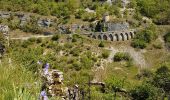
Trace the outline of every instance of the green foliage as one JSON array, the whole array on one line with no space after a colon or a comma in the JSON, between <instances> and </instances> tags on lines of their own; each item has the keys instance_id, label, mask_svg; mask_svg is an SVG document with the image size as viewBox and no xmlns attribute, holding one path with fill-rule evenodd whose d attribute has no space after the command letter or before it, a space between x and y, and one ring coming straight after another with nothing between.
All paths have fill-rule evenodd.
<instances>
[{"instance_id":1,"label":"green foliage","mask_svg":"<svg viewBox=\"0 0 170 100\"><path fill-rule=\"evenodd\" d=\"M40 85L40 79L36 76L32 72L27 70L20 64L15 64L13 61L12 66L8 66L8 62L6 61L4 61L0 67L0 83L1 87L0 92L1 90L0 99L3 100L14 100L12 99L21 100L35 100L37 99L39 95Z\"/></svg>"},{"instance_id":2,"label":"green foliage","mask_svg":"<svg viewBox=\"0 0 170 100\"><path fill-rule=\"evenodd\" d=\"M80 9L76 12L75 17L75 18L80 19L84 16L82 15L86 12L82 9Z\"/></svg>"},{"instance_id":3,"label":"green foliage","mask_svg":"<svg viewBox=\"0 0 170 100\"><path fill-rule=\"evenodd\" d=\"M37 34L41 34L42 33L42 29L41 29L34 23L29 23L25 25L20 28L25 32L31 32Z\"/></svg>"},{"instance_id":4,"label":"green foliage","mask_svg":"<svg viewBox=\"0 0 170 100\"><path fill-rule=\"evenodd\" d=\"M87 13L83 13L82 18L83 21L87 21L91 22L95 20L96 17L94 13L90 13L86 12Z\"/></svg>"},{"instance_id":5,"label":"green foliage","mask_svg":"<svg viewBox=\"0 0 170 100\"><path fill-rule=\"evenodd\" d=\"M168 47L169 49L170 47L170 32L168 32L164 37L164 39L166 43L166 44Z\"/></svg>"},{"instance_id":6,"label":"green foliage","mask_svg":"<svg viewBox=\"0 0 170 100\"><path fill-rule=\"evenodd\" d=\"M137 0L137 5L139 9L139 10L141 13L142 14L148 17L150 17L156 20L153 21L158 24L169 24L168 19L169 21L168 17L169 19L169 10L168 8L170 7L169 2L170 4L170 1L166 0L160 2L159 0L143 0L145 1L141 0Z\"/></svg>"},{"instance_id":7,"label":"green foliage","mask_svg":"<svg viewBox=\"0 0 170 100\"><path fill-rule=\"evenodd\" d=\"M104 47L104 43L101 41L98 46L99 47Z\"/></svg>"},{"instance_id":8,"label":"green foliage","mask_svg":"<svg viewBox=\"0 0 170 100\"><path fill-rule=\"evenodd\" d=\"M102 57L105 59L109 57L110 53L109 51L105 50L102 52Z\"/></svg>"},{"instance_id":9,"label":"green foliage","mask_svg":"<svg viewBox=\"0 0 170 100\"><path fill-rule=\"evenodd\" d=\"M123 60L128 61L132 59L129 54L130 53L117 52L114 56L114 61L122 61Z\"/></svg>"},{"instance_id":10,"label":"green foliage","mask_svg":"<svg viewBox=\"0 0 170 100\"><path fill-rule=\"evenodd\" d=\"M125 81L126 81L125 78L121 79L116 78L115 76L112 76L110 77L105 80L106 86L106 92L109 93L109 92L112 93L116 92L123 88Z\"/></svg>"},{"instance_id":11,"label":"green foliage","mask_svg":"<svg viewBox=\"0 0 170 100\"><path fill-rule=\"evenodd\" d=\"M5 43L5 38L4 34L0 32L0 43L3 44Z\"/></svg>"},{"instance_id":12,"label":"green foliage","mask_svg":"<svg viewBox=\"0 0 170 100\"><path fill-rule=\"evenodd\" d=\"M147 45L145 41L137 39L136 39L134 40L133 40L131 44L134 48L138 48L142 49L146 48L146 44Z\"/></svg>"},{"instance_id":13,"label":"green foliage","mask_svg":"<svg viewBox=\"0 0 170 100\"><path fill-rule=\"evenodd\" d=\"M37 38L36 41L36 43L41 43L42 42L42 38Z\"/></svg>"},{"instance_id":14,"label":"green foliage","mask_svg":"<svg viewBox=\"0 0 170 100\"><path fill-rule=\"evenodd\" d=\"M75 62L73 63L73 67L76 71L80 71L82 68L81 64L79 63L81 62Z\"/></svg>"},{"instance_id":15,"label":"green foliage","mask_svg":"<svg viewBox=\"0 0 170 100\"><path fill-rule=\"evenodd\" d=\"M56 41L58 41L60 37L59 34L57 34L53 35L53 37L51 39L51 40Z\"/></svg>"},{"instance_id":16,"label":"green foliage","mask_svg":"<svg viewBox=\"0 0 170 100\"><path fill-rule=\"evenodd\" d=\"M158 68L153 78L152 83L154 85L159 88L161 88L166 92L168 92L166 93L170 92L170 73L169 66L167 65L163 65L159 68Z\"/></svg>"},{"instance_id":17,"label":"green foliage","mask_svg":"<svg viewBox=\"0 0 170 100\"><path fill-rule=\"evenodd\" d=\"M85 69L89 69L93 67L94 66L94 62L93 62L92 58L86 57L88 56L83 55L80 60L81 64L81 66Z\"/></svg>"},{"instance_id":18,"label":"green foliage","mask_svg":"<svg viewBox=\"0 0 170 100\"><path fill-rule=\"evenodd\" d=\"M147 45L147 44L156 39L158 35L156 29L155 25L151 24L150 26L146 28L147 29L142 31L138 33L137 32L135 39L133 40L131 45L135 48L137 48L144 49Z\"/></svg>"},{"instance_id":19,"label":"green foliage","mask_svg":"<svg viewBox=\"0 0 170 100\"><path fill-rule=\"evenodd\" d=\"M143 84L139 86L135 87L135 89L131 90L130 93L133 99L131 100L156 100L157 92L156 93L157 89L156 88L149 84L143 83L145 84Z\"/></svg>"},{"instance_id":20,"label":"green foliage","mask_svg":"<svg viewBox=\"0 0 170 100\"><path fill-rule=\"evenodd\" d=\"M137 79L148 78L152 77L153 74L150 70L146 69L142 69L139 74L136 75Z\"/></svg>"},{"instance_id":21,"label":"green foliage","mask_svg":"<svg viewBox=\"0 0 170 100\"><path fill-rule=\"evenodd\" d=\"M22 44L22 47L26 48L33 43L30 43L32 42L26 40L26 42L25 40Z\"/></svg>"},{"instance_id":22,"label":"green foliage","mask_svg":"<svg viewBox=\"0 0 170 100\"><path fill-rule=\"evenodd\" d=\"M162 49L163 48L163 44L159 41L160 42L155 42L153 45L154 48L158 49Z\"/></svg>"},{"instance_id":23,"label":"green foliage","mask_svg":"<svg viewBox=\"0 0 170 100\"><path fill-rule=\"evenodd\" d=\"M70 53L71 54L74 56L79 56L79 55L81 51L81 49L77 48L75 48L71 50Z\"/></svg>"}]
</instances>

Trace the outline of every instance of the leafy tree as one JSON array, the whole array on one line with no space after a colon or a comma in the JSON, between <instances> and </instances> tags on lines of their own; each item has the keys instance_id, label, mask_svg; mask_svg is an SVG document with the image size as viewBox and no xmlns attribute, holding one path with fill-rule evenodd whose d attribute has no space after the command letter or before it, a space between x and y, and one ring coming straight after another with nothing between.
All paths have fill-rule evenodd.
<instances>
[{"instance_id":1,"label":"leafy tree","mask_svg":"<svg viewBox=\"0 0 170 100\"><path fill-rule=\"evenodd\" d=\"M141 85L136 87L130 91L130 95L132 96L132 100L156 100L157 93L156 95L157 92L155 91L158 91L156 88L149 84L144 83L144 84Z\"/></svg>"},{"instance_id":2,"label":"leafy tree","mask_svg":"<svg viewBox=\"0 0 170 100\"><path fill-rule=\"evenodd\" d=\"M142 49L146 48L147 43L145 41L137 39L133 40L131 44L134 48L138 48Z\"/></svg>"},{"instance_id":3,"label":"leafy tree","mask_svg":"<svg viewBox=\"0 0 170 100\"><path fill-rule=\"evenodd\" d=\"M58 34L57 34L53 35L53 37L51 39L51 40L56 41L58 41L60 37Z\"/></svg>"},{"instance_id":4,"label":"leafy tree","mask_svg":"<svg viewBox=\"0 0 170 100\"><path fill-rule=\"evenodd\" d=\"M169 66L168 65L164 65L162 66L158 69L157 70L153 78L152 85L153 83L156 87L160 88L164 88L162 89L167 93L169 93L170 91L170 73Z\"/></svg>"}]
</instances>

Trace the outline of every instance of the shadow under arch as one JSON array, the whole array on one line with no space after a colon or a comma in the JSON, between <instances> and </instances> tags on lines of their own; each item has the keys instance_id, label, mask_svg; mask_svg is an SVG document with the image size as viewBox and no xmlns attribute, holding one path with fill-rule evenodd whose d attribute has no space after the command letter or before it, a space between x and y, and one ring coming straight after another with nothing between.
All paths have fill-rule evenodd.
<instances>
[{"instance_id":1,"label":"shadow under arch","mask_svg":"<svg viewBox=\"0 0 170 100\"><path fill-rule=\"evenodd\" d=\"M109 34L109 39L112 41L114 41L113 36L112 34Z\"/></svg>"},{"instance_id":2,"label":"shadow under arch","mask_svg":"<svg viewBox=\"0 0 170 100\"><path fill-rule=\"evenodd\" d=\"M103 35L103 39L106 40L107 40L107 36L105 35Z\"/></svg>"}]
</instances>

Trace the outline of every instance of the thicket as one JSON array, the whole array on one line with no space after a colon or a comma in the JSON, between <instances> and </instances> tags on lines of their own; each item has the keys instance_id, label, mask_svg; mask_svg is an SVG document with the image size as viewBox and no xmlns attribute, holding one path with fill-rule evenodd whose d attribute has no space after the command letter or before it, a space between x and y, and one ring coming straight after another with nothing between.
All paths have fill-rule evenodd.
<instances>
[{"instance_id":1,"label":"thicket","mask_svg":"<svg viewBox=\"0 0 170 100\"><path fill-rule=\"evenodd\" d=\"M138 48L143 49L148 46L146 45L152 42L151 41L155 40L157 38L158 34L158 31L157 33L155 25L151 24L152 25L149 25L146 29L141 31L137 33L131 44L134 48Z\"/></svg>"},{"instance_id":2,"label":"thicket","mask_svg":"<svg viewBox=\"0 0 170 100\"><path fill-rule=\"evenodd\" d=\"M130 55L129 54L129 53L124 52L126 53L122 52L118 52L114 55L114 59L113 57L114 61L121 61L125 60L126 61L130 61L132 59Z\"/></svg>"},{"instance_id":3,"label":"thicket","mask_svg":"<svg viewBox=\"0 0 170 100\"><path fill-rule=\"evenodd\" d=\"M157 24L162 24L160 25L165 24L170 24L170 8L169 10L170 6L170 1L168 0L162 0L164 1L156 0L136 0L137 4L137 8L140 12L141 14L150 18L154 19L153 21Z\"/></svg>"},{"instance_id":4,"label":"thicket","mask_svg":"<svg viewBox=\"0 0 170 100\"><path fill-rule=\"evenodd\" d=\"M166 44L168 47L169 49L170 47L170 32L168 32L164 37L164 39L166 43Z\"/></svg>"}]
</instances>

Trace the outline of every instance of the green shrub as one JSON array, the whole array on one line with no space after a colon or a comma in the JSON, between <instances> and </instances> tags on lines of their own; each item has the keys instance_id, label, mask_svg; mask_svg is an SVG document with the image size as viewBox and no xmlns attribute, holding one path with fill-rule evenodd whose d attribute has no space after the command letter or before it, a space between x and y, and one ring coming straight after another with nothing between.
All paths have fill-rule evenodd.
<instances>
[{"instance_id":1,"label":"green shrub","mask_svg":"<svg viewBox=\"0 0 170 100\"><path fill-rule=\"evenodd\" d=\"M170 69L168 68L170 68L169 64L165 64L161 65L161 66L162 67L158 68L153 77L153 80L151 80L151 83L155 86L159 88L161 88L167 93L169 93L170 91L169 85L170 81Z\"/></svg>"},{"instance_id":2,"label":"green shrub","mask_svg":"<svg viewBox=\"0 0 170 100\"><path fill-rule=\"evenodd\" d=\"M131 47L143 49L146 48L147 43L145 41L137 39L134 39L131 44L133 46Z\"/></svg>"},{"instance_id":3,"label":"green shrub","mask_svg":"<svg viewBox=\"0 0 170 100\"><path fill-rule=\"evenodd\" d=\"M26 48L33 43L27 40L23 42L21 46L25 48Z\"/></svg>"},{"instance_id":4,"label":"green shrub","mask_svg":"<svg viewBox=\"0 0 170 100\"><path fill-rule=\"evenodd\" d=\"M137 48L144 49L147 45L149 43L157 38L158 34L157 33L156 28L154 24L150 24L149 27L148 27L144 30L140 32L139 31L137 35L136 33L136 36L131 45L135 48Z\"/></svg>"},{"instance_id":5,"label":"green shrub","mask_svg":"<svg viewBox=\"0 0 170 100\"><path fill-rule=\"evenodd\" d=\"M161 42L155 42L153 45L154 48L158 49L162 49L163 47Z\"/></svg>"},{"instance_id":6,"label":"green shrub","mask_svg":"<svg viewBox=\"0 0 170 100\"><path fill-rule=\"evenodd\" d=\"M91 13L87 13L87 12L82 15L82 20L85 21L90 21L88 22L94 21L96 17L95 14Z\"/></svg>"},{"instance_id":7,"label":"green shrub","mask_svg":"<svg viewBox=\"0 0 170 100\"><path fill-rule=\"evenodd\" d=\"M168 47L169 49L170 47L170 32L168 32L164 37L164 39L166 43L166 44Z\"/></svg>"},{"instance_id":8,"label":"green shrub","mask_svg":"<svg viewBox=\"0 0 170 100\"><path fill-rule=\"evenodd\" d=\"M36 41L36 43L41 43L42 42L42 38L37 38Z\"/></svg>"},{"instance_id":9,"label":"green shrub","mask_svg":"<svg viewBox=\"0 0 170 100\"><path fill-rule=\"evenodd\" d=\"M83 54L80 60L81 64L81 67L82 65L84 69L91 69L89 68L93 67L94 63L93 60L84 55Z\"/></svg>"},{"instance_id":10,"label":"green shrub","mask_svg":"<svg viewBox=\"0 0 170 100\"><path fill-rule=\"evenodd\" d=\"M152 85L148 84L144 83L146 84L143 84L139 86L135 87L136 88L132 90L131 89L130 94L133 99L131 100L155 100L157 95L158 90L154 87Z\"/></svg>"},{"instance_id":11,"label":"green shrub","mask_svg":"<svg viewBox=\"0 0 170 100\"><path fill-rule=\"evenodd\" d=\"M70 54L72 54L74 56L79 56L79 55L81 51L80 49L76 48L72 50L71 49Z\"/></svg>"},{"instance_id":12,"label":"green shrub","mask_svg":"<svg viewBox=\"0 0 170 100\"><path fill-rule=\"evenodd\" d=\"M133 65L133 60L131 59L128 61L127 61L126 65L127 63L126 67L132 67Z\"/></svg>"},{"instance_id":13,"label":"green shrub","mask_svg":"<svg viewBox=\"0 0 170 100\"><path fill-rule=\"evenodd\" d=\"M36 41L36 38L29 38L28 41L32 42L32 43Z\"/></svg>"},{"instance_id":14,"label":"green shrub","mask_svg":"<svg viewBox=\"0 0 170 100\"><path fill-rule=\"evenodd\" d=\"M80 19L82 18L82 15L86 12L82 9L81 9L77 11L75 15L75 18Z\"/></svg>"},{"instance_id":15,"label":"green shrub","mask_svg":"<svg viewBox=\"0 0 170 100\"><path fill-rule=\"evenodd\" d=\"M142 69L139 74L136 75L137 79L146 78L144 77L149 78L153 75L151 71L146 69Z\"/></svg>"},{"instance_id":16,"label":"green shrub","mask_svg":"<svg viewBox=\"0 0 170 100\"><path fill-rule=\"evenodd\" d=\"M77 39L74 37L73 36L72 42L77 42Z\"/></svg>"},{"instance_id":17,"label":"green shrub","mask_svg":"<svg viewBox=\"0 0 170 100\"><path fill-rule=\"evenodd\" d=\"M80 63L79 62L75 62L72 64L74 69L77 71L81 70L82 69Z\"/></svg>"},{"instance_id":18,"label":"green shrub","mask_svg":"<svg viewBox=\"0 0 170 100\"><path fill-rule=\"evenodd\" d=\"M60 37L59 34L57 34L53 35L53 37L51 39L51 40L56 41L58 41Z\"/></svg>"},{"instance_id":19,"label":"green shrub","mask_svg":"<svg viewBox=\"0 0 170 100\"><path fill-rule=\"evenodd\" d=\"M104 47L104 43L101 41L98 46L99 47Z\"/></svg>"},{"instance_id":20,"label":"green shrub","mask_svg":"<svg viewBox=\"0 0 170 100\"><path fill-rule=\"evenodd\" d=\"M130 53L117 52L114 56L114 61L122 61L123 60L128 61L132 59L129 54Z\"/></svg>"},{"instance_id":21,"label":"green shrub","mask_svg":"<svg viewBox=\"0 0 170 100\"><path fill-rule=\"evenodd\" d=\"M109 57L110 53L109 51L105 50L102 52L102 57L105 59Z\"/></svg>"}]
</instances>

